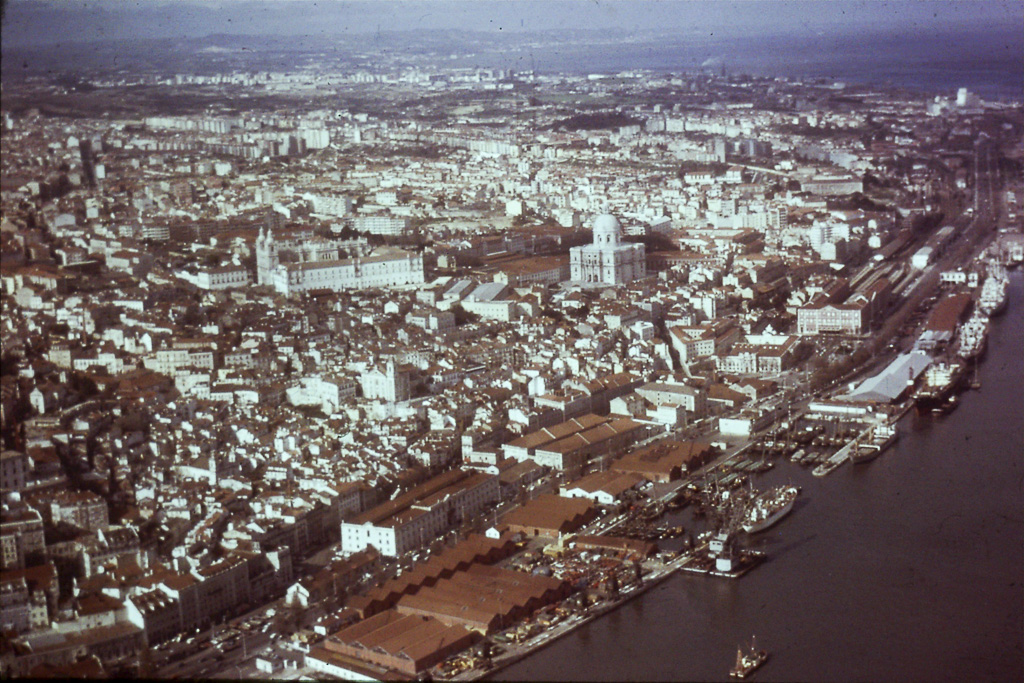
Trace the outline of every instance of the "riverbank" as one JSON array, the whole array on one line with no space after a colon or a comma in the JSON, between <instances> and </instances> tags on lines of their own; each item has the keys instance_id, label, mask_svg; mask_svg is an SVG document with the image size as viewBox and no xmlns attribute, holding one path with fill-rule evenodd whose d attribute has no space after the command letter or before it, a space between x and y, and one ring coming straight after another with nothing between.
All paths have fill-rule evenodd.
<instances>
[{"instance_id":1,"label":"riverbank","mask_svg":"<svg viewBox=\"0 0 1024 683\"><path fill-rule=\"evenodd\" d=\"M1019 269L1011 275L1010 305L1005 315L993 321L988 355L978 366L982 389L964 393L956 411L939 417L902 413L899 440L874 461L817 479L809 470L780 458L775 468L754 478L757 489L793 483L803 489L795 510L783 522L757 536L754 545L769 552L768 561L738 582L676 576L654 593L580 629L493 676L497 680L726 680L738 646L754 634L772 657L755 678L760 681L895 681L1019 680L1024 653L1024 587L1017 578L1024 563L1024 520L1020 506L1024 476L1024 415L1020 411L1024 373L1019 351L1024 345L1024 276Z\"/></svg>"},{"instance_id":2,"label":"riverbank","mask_svg":"<svg viewBox=\"0 0 1024 683\"><path fill-rule=\"evenodd\" d=\"M471 681L486 678L530 656L597 619L618 609L648 592L684 567L692 558L691 554L681 555L651 572L640 585L633 584L624 588L619 598L595 607L581 617L574 617L564 622L557 624L524 643L507 645L506 652L492 658L492 667L486 670L475 669L461 673L447 680L456 681Z\"/></svg>"}]
</instances>

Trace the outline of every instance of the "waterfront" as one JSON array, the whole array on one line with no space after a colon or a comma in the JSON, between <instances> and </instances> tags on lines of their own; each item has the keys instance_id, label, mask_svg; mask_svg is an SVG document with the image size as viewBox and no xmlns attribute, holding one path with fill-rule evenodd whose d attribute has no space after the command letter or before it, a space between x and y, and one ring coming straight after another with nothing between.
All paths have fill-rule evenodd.
<instances>
[{"instance_id":1,"label":"waterfront","mask_svg":"<svg viewBox=\"0 0 1024 683\"><path fill-rule=\"evenodd\" d=\"M1024 371L1020 353L1024 345L1024 277L1019 271L1011 277L1009 312L993 321L988 355L980 367L981 390L963 394L960 407L944 419L917 418L912 411L900 424L901 437L894 447L869 464L855 467L848 464L823 480L786 461L754 481L759 488L790 481L804 488L793 515L755 539L753 546L768 550L771 559L739 582L680 574L618 610L494 676L494 680L725 680L738 643L756 634L772 657L757 675L758 680L846 681L851 680L1021 680L1024 657L1024 589L1019 571L1024 564L1024 416L1021 411Z\"/></svg>"}]
</instances>

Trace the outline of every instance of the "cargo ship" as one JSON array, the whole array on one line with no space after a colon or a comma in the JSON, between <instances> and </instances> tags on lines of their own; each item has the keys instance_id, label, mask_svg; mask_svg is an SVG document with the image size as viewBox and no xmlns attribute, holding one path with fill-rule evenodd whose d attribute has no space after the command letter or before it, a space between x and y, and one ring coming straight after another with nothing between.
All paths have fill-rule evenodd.
<instances>
[{"instance_id":1,"label":"cargo ship","mask_svg":"<svg viewBox=\"0 0 1024 683\"><path fill-rule=\"evenodd\" d=\"M768 657L767 651L757 649L755 640L752 638L751 644L748 651L744 652L742 645L738 648L736 661L729 673L731 677L743 679L754 672L757 669L764 664Z\"/></svg>"},{"instance_id":2,"label":"cargo ship","mask_svg":"<svg viewBox=\"0 0 1024 683\"><path fill-rule=\"evenodd\" d=\"M851 454L851 463L856 464L868 462L876 458L893 444L899 436L895 425L887 424L882 424L875 427L872 431L867 442L859 445Z\"/></svg>"},{"instance_id":3,"label":"cargo ship","mask_svg":"<svg viewBox=\"0 0 1024 683\"><path fill-rule=\"evenodd\" d=\"M952 361L950 362L940 362L932 365L926 371L921 385L914 393L915 406L919 413L927 412L944 405L947 401L959 388L966 374L966 365L961 361Z\"/></svg>"},{"instance_id":4,"label":"cargo ship","mask_svg":"<svg viewBox=\"0 0 1024 683\"><path fill-rule=\"evenodd\" d=\"M988 329L988 319L979 309L972 316L960 329L957 355L965 360L969 360L980 357L984 352L987 341Z\"/></svg>"},{"instance_id":5,"label":"cargo ship","mask_svg":"<svg viewBox=\"0 0 1024 683\"><path fill-rule=\"evenodd\" d=\"M774 488L758 495L751 503L742 524L742 529L749 534L760 532L772 526L788 514L792 509L799 492L799 487L788 485Z\"/></svg>"},{"instance_id":6,"label":"cargo ship","mask_svg":"<svg viewBox=\"0 0 1024 683\"><path fill-rule=\"evenodd\" d=\"M994 265L990 270L989 274L984 283L978 301L978 308L989 317L997 315L1006 309L1007 293L1009 281L1004 269Z\"/></svg>"}]
</instances>

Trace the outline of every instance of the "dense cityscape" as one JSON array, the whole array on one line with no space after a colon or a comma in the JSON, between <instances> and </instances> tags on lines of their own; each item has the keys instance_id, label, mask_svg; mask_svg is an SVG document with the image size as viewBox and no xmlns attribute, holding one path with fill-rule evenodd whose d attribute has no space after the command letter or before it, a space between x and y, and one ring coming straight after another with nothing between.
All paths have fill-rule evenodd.
<instances>
[{"instance_id":1,"label":"dense cityscape","mask_svg":"<svg viewBox=\"0 0 1024 683\"><path fill-rule=\"evenodd\" d=\"M1019 99L987 100L958 83L939 96L887 85L739 73L718 62L674 72L637 69L577 73L448 65L430 39L407 50L327 58L320 46L251 55L237 38L213 35L172 59L155 48L147 65L84 64L79 71L5 74L2 92L2 540L0 669L5 677L298 678L355 680L480 678L523 657L679 573L701 581L738 581L772 556L751 540L786 517L806 491L792 484L756 490L752 476L786 462L805 466L820 478L885 456L909 410L936 420L956 410L960 394L978 387L991 319L1007 309L1008 272L1024 259L1024 113ZM745 642L730 673L743 677L765 663L769 653Z\"/></svg>"}]
</instances>

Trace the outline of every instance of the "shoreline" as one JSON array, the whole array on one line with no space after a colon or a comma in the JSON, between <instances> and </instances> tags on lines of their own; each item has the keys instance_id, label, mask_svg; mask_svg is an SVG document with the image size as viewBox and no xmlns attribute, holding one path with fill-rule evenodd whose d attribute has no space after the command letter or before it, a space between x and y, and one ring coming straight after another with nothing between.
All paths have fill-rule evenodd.
<instances>
[{"instance_id":1,"label":"shoreline","mask_svg":"<svg viewBox=\"0 0 1024 683\"><path fill-rule=\"evenodd\" d=\"M485 671L474 669L445 680L462 681L487 680L490 676L540 651L561 638L574 632L580 627L615 610L645 593L651 588L660 584L672 575L685 570L687 565L697 556L692 550L675 558L658 570L639 587L622 596L618 600L601 606L578 621L564 622L537 636L515 652L501 655L492 659L493 666ZM664 502L674 496L690 481L739 457L756 442L758 434L754 434L745 442L734 446L663 492L656 499ZM849 450L859 437L846 444L826 462L829 470L816 475L820 478L846 462ZM912 409L915 402L908 400L896 405L888 419L893 423L900 422ZM976 255L984 252L994 239L996 235L986 235L970 251ZM854 369L853 373L863 372L866 366ZM603 531L611 531L617 524ZM742 575L727 577L739 579Z\"/></svg>"},{"instance_id":2,"label":"shoreline","mask_svg":"<svg viewBox=\"0 0 1024 683\"><path fill-rule=\"evenodd\" d=\"M521 651L500 655L492 659L493 666L485 671L473 670L442 680L455 681L466 681L485 680L490 676L534 654L563 637L572 633L587 624L620 608L677 573L693 558L693 553L687 553L672 560L661 568L653 571L651 576L644 579L643 584L621 594L619 598L598 607L578 621L563 622L538 635L523 645Z\"/></svg>"}]
</instances>

